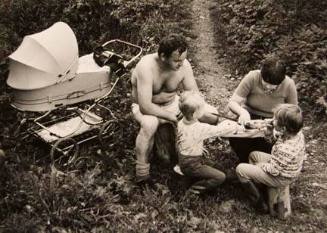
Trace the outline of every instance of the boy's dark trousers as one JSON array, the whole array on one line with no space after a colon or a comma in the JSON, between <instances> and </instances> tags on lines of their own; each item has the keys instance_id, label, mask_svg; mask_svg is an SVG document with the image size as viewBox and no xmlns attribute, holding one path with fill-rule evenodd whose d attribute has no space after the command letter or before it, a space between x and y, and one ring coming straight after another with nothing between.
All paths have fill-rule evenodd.
<instances>
[{"instance_id":1,"label":"boy's dark trousers","mask_svg":"<svg viewBox=\"0 0 327 233\"><path fill-rule=\"evenodd\" d=\"M191 156L179 155L179 165L184 175L193 178L198 181L196 181L192 186L201 187L201 191L205 191L214 189L215 188L219 185L224 182L225 178L225 174L217 169L214 168L209 166L202 163L202 156Z\"/></svg>"}]
</instances>

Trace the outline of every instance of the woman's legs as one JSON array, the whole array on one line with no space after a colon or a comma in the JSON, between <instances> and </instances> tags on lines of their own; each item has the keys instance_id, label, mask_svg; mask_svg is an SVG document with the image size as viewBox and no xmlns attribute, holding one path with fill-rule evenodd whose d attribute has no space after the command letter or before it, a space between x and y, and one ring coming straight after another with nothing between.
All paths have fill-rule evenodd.
<instances>
[{"instance_id":1,"label":"woman's legs","mask_svg":"<svg viewBox=\"0 0 327 233\"><path fill-rule=\"evenodd\" d=\"M268 142L263 138L231 138L229 139L230 145L238 157L241 163L245 163L248 162L249 156L249 154L253 151L263 151L261 152L271 153L271 150L273 145Z\"/></svg>"}]
</instances>

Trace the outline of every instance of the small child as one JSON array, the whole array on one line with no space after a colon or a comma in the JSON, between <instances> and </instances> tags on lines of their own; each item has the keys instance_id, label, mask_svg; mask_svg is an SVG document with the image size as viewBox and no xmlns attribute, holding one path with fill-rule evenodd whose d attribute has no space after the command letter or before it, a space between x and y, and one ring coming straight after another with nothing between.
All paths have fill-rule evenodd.
<instances>
[{"instance_id":1,"label":"small child","mask_svg":"<svg viewBox=\"0 0 327 233\"><path fill-rule=\"evenodd\" d=\"M244 132L244 128L235 122L227 120L217 125L212 125L199 122L199 117L201 117L203 113L203 107L206 105L204 100L197 92L187 91L181 94L179 102L179 108L184 117L177 123L177 146L179 157L179 166L184 175L187 176L198 179L200 181L195 182L189 190L195 193L200 193L215 188L225 181L225 174L219 170L202 163L202 155L205 150L203 147L203 141L208 138L216 136L220 136L225 137L243 130Z\"/></svg>"},{"instance_id":2,"label":"small child","mask_svg":"<svg viewBox=\"0 0 327 233\"><path fill-rule=\"evenodd\" d=\"M236 168L237 175L240 181L248 193L249 196L256 205L262 210L268 210L259 191L253 182L263 184L270 187L280 187L288 185L294 181L301 172L303 161L305 157L305 143L303 134L301 130L303 126L303 119L301 110L298 106L291 104L281 104L274 110L273 129L277 140L272 149L271 154L258 151L250 152L249 161L250 164L244 163L239 164Z\"/></svg>"}]
</instances>

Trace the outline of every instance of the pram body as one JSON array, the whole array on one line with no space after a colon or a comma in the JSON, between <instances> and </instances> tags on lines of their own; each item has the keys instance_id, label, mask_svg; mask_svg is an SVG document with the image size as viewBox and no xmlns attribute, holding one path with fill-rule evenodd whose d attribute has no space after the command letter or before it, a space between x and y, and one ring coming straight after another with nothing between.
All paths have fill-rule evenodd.
<instances>
[{"instance_id":1,"label":"pram body","mask_svg":"<svg viewBox=\"0 0 327 233\"><path fill-rule=\"evenodd\" d=\"M18 109L24 111L30 111L39 112L52 110L56 108L81 102L86 100L99 98L105 94L110 88L109 76L110 70L109 66L100 67L94 62L92 54L86 55L79 58L77 42L75 35L68 25L62 22L58 22L49 28L39 33L26 36L17 50L9 56L10 60L10 72L6 83L13 88L13 100L12 105Z\"/></svg>"},{"instance_id":2,"label":"pram body","mask_svg":"<svg viewBox=\"0 0 327 233\"><path fill-rule=\"evenodd\" d=\"M110 94L120 78L124 76L133 63L142 54L142 47L120 40L111 40L101 46L105 57L105 62L99 65L94 59L100 54L90 54L79 57L77 41L73 31L66 23L58 22L42 32L26 36L21 44L15 52L9 56L10 60L9 75L6 83L12 88L12 106L20 111L38 116L21 121L28 122L27 132L39 138L51 146L51 159L55 158L55 152L60 152L66 154L72 152L75 156L78 151L78 145L97 137L104 143L111 144L103 141L113 138L112 134L117 132L117 120L110 110L110 106L103 106L103 102ZM107 116L98 115L99 109ZM114 48L121 46L119 53ZM124 49L128 50L129 54L120 54L126 52ZM91 132L84 136L86 132ZM84 105L85 101L89 103Z\"/></svg>"}]
</instances>

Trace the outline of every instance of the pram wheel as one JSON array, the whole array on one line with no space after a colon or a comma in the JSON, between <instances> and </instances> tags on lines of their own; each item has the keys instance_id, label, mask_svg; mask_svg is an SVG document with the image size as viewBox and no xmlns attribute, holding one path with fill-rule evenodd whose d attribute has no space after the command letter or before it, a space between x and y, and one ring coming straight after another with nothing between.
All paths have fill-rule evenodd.
<instances>
[{"instance_id":1,"label":"pram wheel","mask_svg":"<svg viewBox=\"0 0 327 233\"><path fill-rule=\"evenodd\" d=\"M111 120L107 122L100 128L100 130L98 135L101 146L104 151L105 150L111 149L113 148L118 137L116 136L119 135L121 132L121 128L119 123L118 120Z\"/></svg>"},{"instance_id":2,"label":"pram wheel","mask_svg":"<svg viewBox=\"0 0 327 233\"><path fill-rule=\"evenodd\" d=\"M71 137L67 137L65 138L61 138L56 141L52 147L50 152L51 160L52 164L60 164L61 166L65 166L65 167L73 163L77 158L77 157L79 150L79 146L76 141L72 138Z\"/></svg>"}]
</instances>

